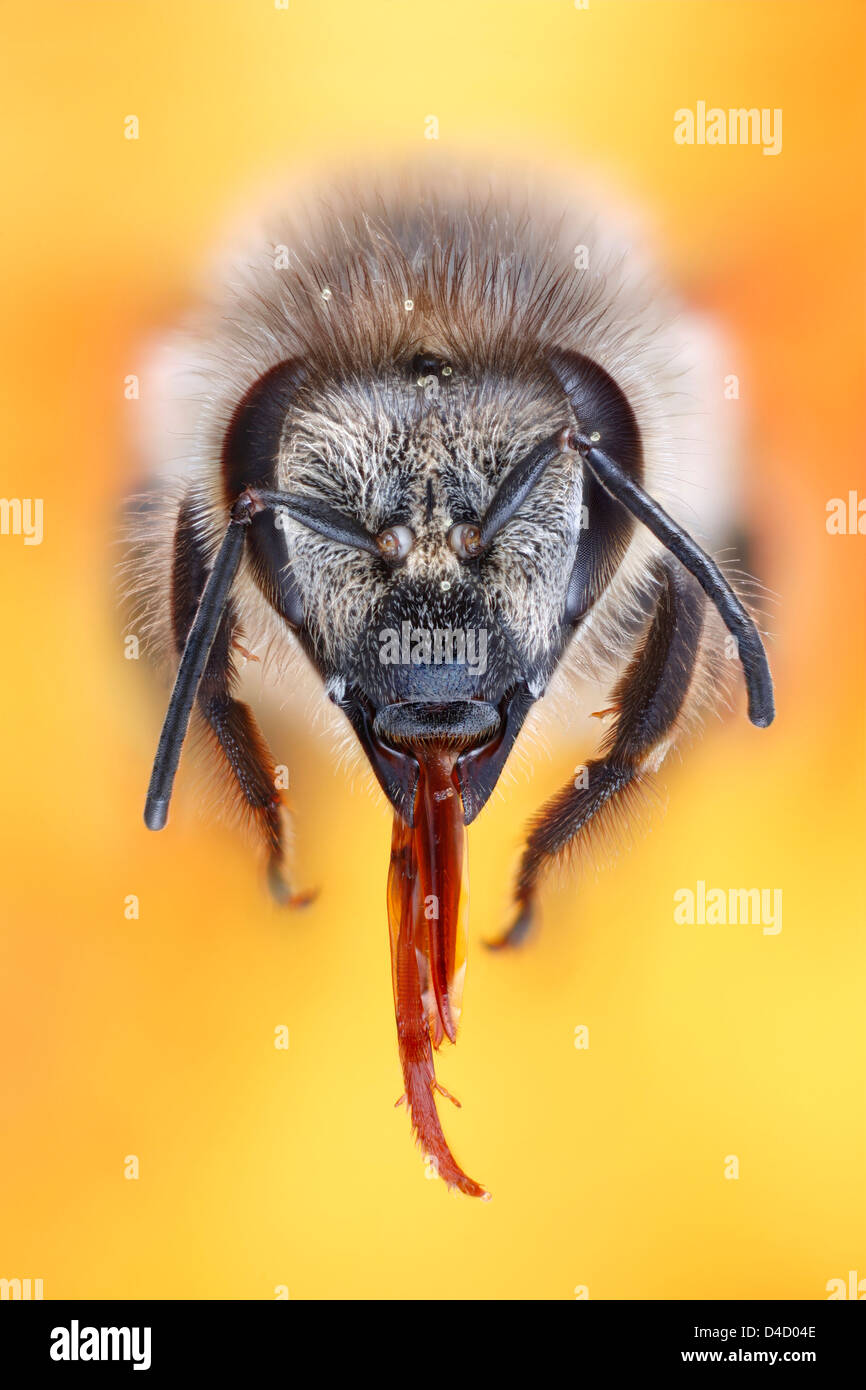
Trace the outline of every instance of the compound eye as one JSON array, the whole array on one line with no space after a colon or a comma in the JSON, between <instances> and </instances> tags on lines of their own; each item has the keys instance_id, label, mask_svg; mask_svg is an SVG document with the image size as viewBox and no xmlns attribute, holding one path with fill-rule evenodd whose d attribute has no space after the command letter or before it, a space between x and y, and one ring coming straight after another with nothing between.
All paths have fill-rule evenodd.
<instances>
[{"instance_id":1,"label":"compound eye","mask_svg":"<svg viewBox=\"0 0 866 1390\"><path fill-rule=\"evenodd\" d=\"M476 557L482 549L481 534L479 526L469 523L460 523L451 528L448 538L449 545L458 557L462 559L470 559Z\"/></svg>"},{"instance_id":2,"label":"compound eye","mask_svg":"<svg viewBox=\"0 0 866 1390\"><path fill-rule=\"evenodd\" d=\"M383 558L390 562L397 562L404 559L413 547L415 538L412 532L408 527L401 525L395 525L378 534L376 538L376 543Z\"/></svg>"}]
</instances>

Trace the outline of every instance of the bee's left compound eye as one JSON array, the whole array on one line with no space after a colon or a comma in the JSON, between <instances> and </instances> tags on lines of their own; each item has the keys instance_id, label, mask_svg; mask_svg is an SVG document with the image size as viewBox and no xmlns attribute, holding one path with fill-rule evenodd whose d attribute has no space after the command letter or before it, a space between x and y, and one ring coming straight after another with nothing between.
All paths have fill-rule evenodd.
<instances>
[{"instance_id":1,"label":"bee's left compound eye","mask_svg":"<svg viewBox=\"0 0 866 1390\"><path fill-rule=\"evenodd\" d=\"M392 562L401 561L407 556L414 544L414 534L408 527L401 525L395 525L381 532L376 538L376 543L383 558Z\"/></svg>"},{"instance_id":2,"label":"bee's left compound eye","mask_svg":"<svg viewBox=\"0 0 866 1390\"><path fill-rule=\"evenodd\" d=\"M478 526L468 523L461 523L454 526L449 533L448 540L451 548L460 559L472 559L479 554L482 548L481 532Z\"/></svg>"}]
</instances>

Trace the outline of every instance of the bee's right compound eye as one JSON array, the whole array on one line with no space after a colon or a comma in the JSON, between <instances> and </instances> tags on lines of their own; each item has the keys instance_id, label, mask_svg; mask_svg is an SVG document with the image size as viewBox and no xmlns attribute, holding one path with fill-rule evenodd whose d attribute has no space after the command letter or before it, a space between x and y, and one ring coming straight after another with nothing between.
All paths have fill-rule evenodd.
<instances>
[{"instance_id":1,"label":"bee's right compound eye","mask_svg":"<svg viewBox=\"0 0 866 1390\"><path fill-rule=\"evenodd\" d=\"M480 553L482 546L481 532L479 526L469 523L461 523L454 526L449 533L448 541L451 548L460 559L470 559L475 557Z\"/></svg>"},{"instance_id":2,"label":"bee's right compound eye","mask_svg":"<svg viewBox=\"0 0 866 1390\"><path fill-rule=\"evenodd\" d=\"M396 525L386 529L376 536L376 543L383 558L390 562L399 562L406 558L413 546L415 538L412 531L404 525Z\"/></svg>"}]
</instances>

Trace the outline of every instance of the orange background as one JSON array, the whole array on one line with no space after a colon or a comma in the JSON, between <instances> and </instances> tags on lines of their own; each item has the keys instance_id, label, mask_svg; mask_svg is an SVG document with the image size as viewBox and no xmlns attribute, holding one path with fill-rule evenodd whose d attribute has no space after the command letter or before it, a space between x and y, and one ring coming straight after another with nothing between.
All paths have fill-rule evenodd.
<instances>
[{"instance_id":1,"label":"orange background","mask_svg":"<svg viewBox=\"0 0 866 1390\"><path fill-rule=\"evenodd\" d=\"M593 1298L824 1298L826 1281L865 1269L864 1228L863 537L827 535L825 502L863 488L863 5L593 0L585 13L565 0L439 0L435 5L327 0L105 3L3 4L4 175L1 495L45 498L44 544L0 536L5 674L2 689L2 884L0 1277L43 1277L46 1297L273 1297L277 1284L299 1297L571 1298L578 1284ZM491 805L472 834L473 940L460 1046L439 1067L465 1108L443 1116L457 1155L494 1193L489 1205L458 1198L426 1180L402 1111L391 1109L399 1089L384 904L390 816L336 769L330 745L294 706L264 722L277 755L292 766L299 878L323 891L306 916L283 916L266 900L244 838L197 815L194 777L182 768L169 829L149 836L140 815L165 697L141 662L125 661L113 590L119 500L139 482L129 441L147 401L124 401L123 377L141 369L143 345L183 312L222 222L262 180L393 153L425 155L424 118L439 116L438 160L483 146L496 158L600 170L651 217L665 264L687 296L728 330L748 466L745 511L759 542L752 564L779 598L771 618L779 716L770 732L749 727L739 689L735 714L664 771L670 809L606 874L547 887L542 934L519 956L489 955L480 940L500 927L524 819L590 750L550 739L551 755ZM784 930L675 926L671 894L699 880L782 888ZM672 112L695 103L783 108L783 152L674 145ZM125 1155L139 1155L141 1179L124 1180ZM140 117L140 140L123 139L123 118ZM290 1028L289 1052L273 1049L276 1025ZM124 898L139 895L140 920L124 920ZM589 1051L572 1046L577 1024L590 1028ZM739 1156L740 1180L724 1180L727 1154Z\"/></svg>"}]
</instances>

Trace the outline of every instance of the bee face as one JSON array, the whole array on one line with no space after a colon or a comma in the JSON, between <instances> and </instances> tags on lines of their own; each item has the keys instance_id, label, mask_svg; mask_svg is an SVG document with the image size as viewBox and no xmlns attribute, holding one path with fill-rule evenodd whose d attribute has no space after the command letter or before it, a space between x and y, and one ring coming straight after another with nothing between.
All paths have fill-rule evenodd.
<instances>
[{"instance_id":1,"label":"bee face","mask_svg":"<svg viewBox=\"0 0 866 1390\"><path fill-rule=\"evenodd\" d=\"M285 565L295 587L301 636L328 688L351 717L363 710L366 750L394 805L411 820L407 794L381 774L383 758L410 757L415 745L435 736L473 753L499 744L517 691L524 711L543 691L559 659L567 633L563 616L580 537L582 470L574 452L553 453L542 476L513 517L488 542L481 530L492 500L519 463L570 419L568 404L550 372L527 373L519 380L452 370L448 377L431 375L437 359L425 353L420 380L417 354L402 378L399 368L302 393L285 423L278 475L283 490L312 496L352 520L376 540L376 548L362 551L311 531L300 521L285 520ZM470 798L476 815L492 789L494 779ZM351 440L346 438L345 420L353 420ZM476 776L482 760L475 756L470 763ZM430 380L447 383L427 390Z\"/></svg>"}]
</instances>

